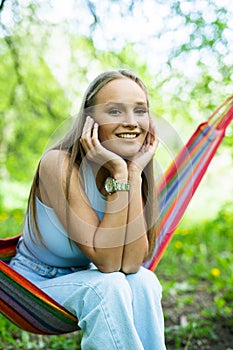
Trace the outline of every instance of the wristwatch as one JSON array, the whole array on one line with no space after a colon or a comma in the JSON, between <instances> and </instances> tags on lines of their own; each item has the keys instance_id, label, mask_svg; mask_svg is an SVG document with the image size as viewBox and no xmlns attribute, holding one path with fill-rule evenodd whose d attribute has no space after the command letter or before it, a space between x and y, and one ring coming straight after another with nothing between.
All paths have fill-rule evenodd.
<instances>
[{"instance_id":1,"label":"wristwatch","mask_svg":"<svg viewBox=\"0 0 233 350\"><path fill-rule=\"evenodd\" d=\"M118 181L115 179L111 177L108 177L105 181L104 187L107 193L110 195L115 192L120 191L129 191L130 189L130 184L127 182L122 182Z\"/></svg>"}]
</instances>

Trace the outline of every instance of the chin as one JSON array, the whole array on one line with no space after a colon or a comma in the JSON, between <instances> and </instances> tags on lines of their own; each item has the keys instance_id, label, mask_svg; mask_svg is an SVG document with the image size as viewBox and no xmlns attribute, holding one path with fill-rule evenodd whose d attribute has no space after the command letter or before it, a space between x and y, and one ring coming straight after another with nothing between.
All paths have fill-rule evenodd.
<instances>
[{"instance_id":1,"label":"chin","mask_svg":"<svg viewBox=\"0 0 233 350\"><path fill-rule=\"evenodd\" d=\"M133 145L132 143L131 147L128 145L121 145L119 142L118 144L114 144L114 147L111 147L108 143L108 145L105 144L104 146L110 151L114 153L122 158L126 160L129 160L137 155L141 148L141 144ZM106 147L107 146L109 147Z\"/></svg>"},{"instance_id":2,"label":"chin","mask_svg":"<svg viewBox=\"0 0 233 350\"><path fill-rule=\"evenodd\" d=\"M125 160L129 160L136 156L138 154L139 150L135 152L129 152L125 153L127 152L122 152L122 153L118 151L116 154L117 154Z\"/></svg>"}]
</instances>

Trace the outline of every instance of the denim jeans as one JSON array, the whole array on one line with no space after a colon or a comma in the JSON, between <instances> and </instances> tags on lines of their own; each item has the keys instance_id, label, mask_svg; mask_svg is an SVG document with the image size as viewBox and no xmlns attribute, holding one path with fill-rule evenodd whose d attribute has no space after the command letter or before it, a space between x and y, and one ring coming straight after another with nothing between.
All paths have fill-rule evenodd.
<instances>
[{"instance_id":1,"label":"denim jeans","mask_svg":"<svg viewBox=\"0 0 233 350\"><path fill-rule=\"evenodd\" d=\"M121 272L103 273L93 266L89 266L84 269L76 268L62 268L52 267L38 261L29 253L23 244L19 244L16 256L9 265L30 280L45 292L75 315L77 316L79 327L83 330L82 344L81 342L82 350L116 350L162 350L166 349L164 339L164 323L163 314L161 306L161 298L162 292L160 283L154 273L142 267L141 267L137 273L125 275Z\"/></svg>"}]
</instances>

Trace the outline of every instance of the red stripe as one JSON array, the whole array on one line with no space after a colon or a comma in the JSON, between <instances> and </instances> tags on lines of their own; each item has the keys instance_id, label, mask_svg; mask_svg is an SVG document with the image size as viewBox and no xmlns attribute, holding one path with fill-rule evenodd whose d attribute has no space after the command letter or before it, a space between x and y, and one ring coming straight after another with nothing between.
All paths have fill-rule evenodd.
<instances>
[{"instance_id":1,"label":"red stripe","mask_svg":"<svg viewBox=\"0 0 233 350\"><path fill-rule=\"evenodd\" d=\"M212 145L212 149L202 168L202 169L194 183L191 194L187 197L185 199L179 211L175 217L174 217L172 222L170 226L170 230L166 233L164 237L156 255L150 264L149 269L153 271L156 267L162 256L167 246L170 241L175 230L191 198L195 192L201 180L207 169L209 164L221 142L225 133L225 129L218 132L218 137ZM176 202L173 202L172 207L173 209L175 204L180 198L183 192L187 186L191 179L188 179L186 184L178 194ZM194 170L194 173L200 165L202 165L200 160ZM164 219L161 224L162 228L166 220ZM168 215L166 213L165 218L167 219ZM190 173L190 178L192 175ZM169 207L170 213L171 211Z\"/></svg>"},{"instance_id":2,"label":"red stripe","mask_svg":"<svg viewBox=\"0 0 233 350\"><path fill-rule=\"evenodd\" d=\"M18 273L6 264L4 262L0 261L0 270L11 279L16 283L23 288L29 293L33 295L36 298L49 305L54 309L58 311L64 315L66 317L73 321L77 320L74 315L73 315L62 306L36 286L24 277Z\"/></svg>"},{"instance_id":3,"label":"red stripe","mask_svg":"<svg viewBox=\"0 0 233 350\"><path fill-rule=\"evenodd\" d=\"M163 180L159 186L159 190L160 192L164 189L174 176L178 173L177 169L181 167L183 163L187 163L191 158L197 148L201 148L201 147L208 138L213 131L215 129L210 129L207 133L203 135L203 130L209 126L207 122L200 125L187 143L185 147L184 146L178 155L168 168L165 173ZM192 145L197 139L200 135L201 133L203 136L200 140L198 144L194 147L194 149L190 151L190 149Z\"/></svg>"},{"instance_id":4,"label":"red stripe","mask_svg":"<svg viewBox=\"0 0 233 350\"><path fill-rule=\"evenodd\" d=\"M176 163L175 161L175 163L174 167L169 175L165 180L165 181L162 186L163 187L165 182L167 184L172 181L171 173L173 173L173 177L179 176L179 172L189 160L192 165L191 160L195 153L196 154L198 149L202 147L204 142L205 142L213 131L213 129L210 129L210 130L192 150L190 152L189 149L190 145L192 144L194 140L194 135L191 139L192 142L187 143L186 149L185 153L189 154L188 158L185 154L186 159L182 159L183 155L184 152L181 151ZM166 208L166 213L163 218L161 224L161 228L167 220L177 203L182 194L191 181L187 179L186 181L187 181L185 185L182 184L182 190L180 190L177 194L176 199L171 203L169 208ZM195 173L196 168L194 167L191 172L189 176L190 177L192 177L193 173ZM201 131L195 133L196 137ZM188 197L192 198L192 194ZM195 192L193 190L191 193ZM199 127L198 130L196 131L199 131ZM202 127L203 129L203 124Z\"/></svg>"},{"instance_id":5,"label":"red stripe","mask_svg":"<svg viewBox=\"0 0 233 350\"><path fill-rule=\"evenodd\" d=\"M36 328L35 328L26 320L19 314L7 304L3 302L0 299L0 306L1 312L6 315L7 315L8 318L19 327L22 328L27 331L34 333L41 334L41 331Z\"/></svg>"}]
</instances>

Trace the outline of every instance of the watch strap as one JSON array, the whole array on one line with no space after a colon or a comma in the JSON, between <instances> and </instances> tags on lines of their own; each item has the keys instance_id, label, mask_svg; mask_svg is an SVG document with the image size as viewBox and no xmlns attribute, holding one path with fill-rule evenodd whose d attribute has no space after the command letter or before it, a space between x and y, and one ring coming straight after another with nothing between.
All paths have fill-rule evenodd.
<instances>
[{"instance_id":1,"label":"watch strap","mask_svg":"<svg viewBox=\"0 0 233 350\"><path fill-rule=\"evenodd\" d=\"M116 181L117 191L129 191L130 189L130 184L127 182L123 182L115 180Z\"/></svg>"},{"instance_id":2,"label":"watch strap","mask_svg":"<svg viewBox=\"0 0 233 350\"><path fill-rule=\"evenodd\" d=\"M122 181L117 180L111 177L108 177L105 181L105 189L107 193L111 195L111 194L116 192L119 191L129 191L130 189L130 184L128 182Z\"/></svg>"}]
</instances>

